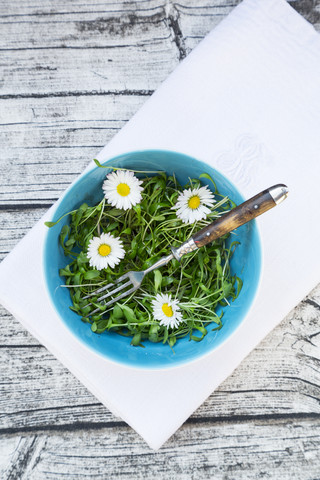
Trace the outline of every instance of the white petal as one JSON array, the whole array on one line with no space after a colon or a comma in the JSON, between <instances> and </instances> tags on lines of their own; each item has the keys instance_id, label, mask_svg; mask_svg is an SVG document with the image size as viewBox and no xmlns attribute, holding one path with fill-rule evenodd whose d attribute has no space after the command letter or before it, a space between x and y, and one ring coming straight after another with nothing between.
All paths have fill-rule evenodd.
<instances>
[{"instance_id":1,"label":"white petal","mask_svg":"<svg viewBox=\"0 0 320 480\"><path fill-rule=\"evenodd\" d=\"M215 204L214 196L207 186L197 188L193 189L187 189L180 193L176 203L172 208L176 210L176 214L182 221L182 222L191 224L202 219L206 218L206 216L211 210L207 207L211 207ZM196 209L190 209L188 201L194 196L198 196L200 200L200 206Z\"/></svg>"},{"instance_id":2,"label":"white petal","mask_svg":"<svg viewBox=\"0 0 320 480\"><path fill-rule=\"evenodd\" d=\"M140 186L143 182L137 178L132 171L125 170L127 171L118 170L107 175L106 179L103 184L103 189L105 196L107 200L111 205L121 209L127 210L141 201L142 197L141 193L144 189ZM125 196L121 196L117 190L117 186L121 183L127 184L130 189L129 195Z\"/></svg>"},{"instance_id":3,"label":"white petal","mask_svg":"<svg viewBox=\"0 0 320 480\"><path fill-rule=\"evenodd\" d=\"M102 233L100 237L95 237L91 239L88 246L87 255L89 259L89 265L96 268L96 269L101 270L109 266L112 268L119 263L121 259L125 257L125 253L122 242L119 238L112 235L108 233ZM99 247L103 244L109 245L111 249L110 253L106 256L99 255Z\"/></svg>"},{"instance_id":4,"label":"white petal","mask_svg":"<svg viewBox=\"0 0 320 480\"><path fill-rule=\"evenodd\" d=\"M179 305L177 300L172 299L171 294L157 294L155 298L151 301L153 308L153 315L156 320L159 320L160 325L166 326L168 328L174 328L178 327L179 323L183 320ZM168 304L172 309L173 313L172 317L166 316L162 309L163 304Z\"/></svg>"}]
</instances>

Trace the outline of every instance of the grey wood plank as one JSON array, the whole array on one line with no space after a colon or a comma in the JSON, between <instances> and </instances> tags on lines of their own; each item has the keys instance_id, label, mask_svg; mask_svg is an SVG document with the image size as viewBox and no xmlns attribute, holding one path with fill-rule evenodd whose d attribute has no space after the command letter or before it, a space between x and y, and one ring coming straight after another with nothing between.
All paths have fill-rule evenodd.
<instances>
[{"instance_id":1,"label":"grey wood plank","mask_svg":"<svg viewBox=\"0 0 320 480\"><path fill-rule=\"evenodd\" d=\"M67 97L63 99L46 99L42 98L32 99L16 99L10 101L10 111L6 107L7 101L0 101L0 119L1 135L0 140L5 150L2 156L1 169L6 167L6 154L15 154L17 149L41 149L50 148L93 147L100 148L127 122L146 100L143 96L122 95L120 96L108 96L102 99L98 97L92 97L79 99L72 97Z\"/></svg>"},{"instance_id":2,"label":"grey wood plank","mask_svg":"<svg viewBox=\"0 0 320 480\"><path fill-rule=\"evenodd\" d=\"M161 43L161 68L163 69L164 54L173 54L176 60L182 60L198 42L231 11L239 1L218 1L212 2L208 1L195 5L191 2L163 2L146 2L138 4L134 2L119 2L116 16L111 4L105 4L103 10L98 9L94 11L83 10L83 5L77 5L71 10L59 9L48 15L41 4L42 16L34 7L24 14L19 13L17 18L14 13L15 8L9 5L7 10L0 19L4 35L5 43L0 46L4 50L16 50L65 49L69 50L82 49L81 55L86 56L85 50L95 48L104 49L109 57L108 62L115 61L113 54L117 55L117 50L122 55L124 46L127 63L130 47L146 47L152 43L156 55L156 43L159 39ZM52 51L53 60L52 65L48 64L39 51L35 68L40 78L49 72L53 79L63 68L63 62L57 52L57 61ZM119 69L119 65L106 65L107 69L105 73L95 73L103 78L111 77L113 67ZM168 41L176 45L176 49L169 49L165 47ZM20 55L17 64L25 63ZM148 51L148 62L152 62L152 57ZM135 72L131 72L129 77L133 78ZM126 66L130 67L130 59ZM65 54L70 56L73 52ZM19 35L16 34L19 27ZM115 52L109 51L115 48Z\"/></svg>"},{"instance_id":3,"label":"grey wood plank","mask_svg":"<svg viewBox=\"0 0 320 480\"><path fill-rule=\"evenodd\" d=\"M16 97L37 98L76 96L83 96L119 94L132 94L149 95L159 84L159 79L164 80L177 64L176 56L171 54L170 43L163 51L163 42L159 40L154 44L123 48L113 48L104 53L99 49L76 50L69 48L55 50L19 51L12 51L2 55L3 70L5 76L1 86L0 98L9 100ZM169 58L164 58L167 50ZM158 52L154 52L158 46Z\"/></svg>"},{"instance_id":4,"label":"grey wood plank","mask_svg":"<svg viewBox=\"0 0 320 480\"><path fill-rule=\"evenodd\" d=\"M95 46L105 48L122 45L125 38L125 46L132 45L132 42L149 42L151 37L165 39L169 36L176 45L178 58L182 58L238 4L240 0L208 0L197 2L188 0L177 2L163 1L127 2L104 2L93 6L84 4L80 2L74 2L72 9L67 2L53 10L50 3L33 4L24 9L6 1L2 2L2 10L0 10L0 21L4 35L5 42L0 47L5 49L68 48L91 48ZM291 0L291 5L319 30L320 26L320 15L319 0L312 2L307 2L303 0ZM101 43L101 36L106 43Z\"/></svg>"},{"instance_id":5,"label":"grey wood plank","mask_svg":"<svg viewBox=\"0 0 320 480\"><path fill-rule=\"evenodd\" d=\"M66 15L53 12L49 15L39 16L22 21L3 21L2 25L5 47L2 46L2 67L5 75L1 87L0 97L10 99L19 95L25 97L81 95L100 95L112 92L125 92L147 94L155 88L177 65L179 56L176 48L171 48L174 37L163 5L159 8L144 3L145 9L139 10L135 4L130 14L123 11L120 3L116 18L113 12L108 12L102 17L93 12Z\"/></svg>"},{"instance_id":6,"label":"grey wood plank","mask_svg":"<svg viewBox=\"0 0 320 480\"><path fill-rule=\"evenodd\" d=\"M288 480L294 479L319 479L318 451L320 443L320 421L303 420L293 424L283 421L268 423L261 421L236 423L232 425L227 423L184 425L165 445L159 452L153 453L131 429L117 426L102 429L98 431L87 429L75 432L43 433L6 440L0 438L0 446L4 448L6 463L1 466L3 480L23 479L42 480L57 478L84 478L99 479L121 478L139 480L155 478L163 478L174 480L198 480L212 478L219 480L233 479L244 480L263 478Z\"/></svg>"},{"instance_id":7,"label":"grey wood plank","mask_svg":"<svg viewBox=\"0 0 320 480\"><path fill-rule=\"evenodd\" d=\"M27 19L31 16L43 17L47 16L51 16L55 14L68 15L92 13L100 14L113 12L115 16L119 16L123 13L130 13L136 10L149 10L165 3L158 0L119 0L115 2L114 0L94 1L83 2L82 0L75 0L56 3L51 0L19 0L19 2L10 2L10 0L2 0L0 8L0 17L12 19L16 18Z\"/></svg>"},{"instance_id":8,"label":"grey wood plank","mask_svg":"<svg viewBox=\"0 0 320 480\"><path fill-rule=\"evenodd\" d=\"M95 97L82 98L68 97L62 99L20 99L10 100L10 109L5 108L6 101L0 101L0 141L2 145L0 167L1 182L0 187L0 204L4 209L4 205L36 203L52 203L83 170L102 148L134 114L145 101L145 97L125 95L105 98Z\"/></svg>"},{"instance_id":9,"label":"grey wood plank","mask_svg":"<svg viewBox=\"0 0 320 480\"><path fill-rule=\"evenodd\" d=\"M1 29L4 35L0 40L0 50L5 51L9 50L68 49L91 49L95 47L102 49L106 49L114 47L127 47L148 44L157 38L163 40L171 35L166 20L167 16L164 2L157 2L146 2L144 8L139 8L135 2L119 2L116 12L106 4L102 5L103 9L87 8L83 12L76 9L70 9L71 3L65 5L69 7L69 12L62 12L57 5L49 15L43 12L31 11L26 15L18 14L8 14L12 8L12 3L9 7L9 12L0 15L0 21Z\"/></svg>"}]
</instances>

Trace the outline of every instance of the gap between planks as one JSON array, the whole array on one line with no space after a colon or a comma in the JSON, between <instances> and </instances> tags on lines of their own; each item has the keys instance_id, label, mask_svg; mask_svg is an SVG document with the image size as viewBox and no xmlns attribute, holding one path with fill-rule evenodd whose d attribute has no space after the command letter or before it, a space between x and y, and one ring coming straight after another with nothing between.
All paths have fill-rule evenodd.
<instances>
[{"instance_id":1,"label":"gap between planks","mask_svg":"<svg viewBox=\"0 0 320 480\"><path fill-rule=\"evenodd\" d=\"M248 415L238 415L214 417L189 417L183 424L183 426L199 425L203 425L215 427L220 427L224 425L242 425L246 424L260 426L274 426L282 424L287 424L299 422L301 423L313 421L320 426L320 414L301 412L303 413L282 414ZM48 433L69 432L95 431L118 428L126 429L129 426L123 421L112 420L108 422L81 422L57 425L52 424L44 426L31 426L20 427L0 428L0 435L11 436L9 435L26 434L30 435L40 433L44 434ZM86 407L94 406L99 404L84 405Z\"/></svg>"}]
</instances>

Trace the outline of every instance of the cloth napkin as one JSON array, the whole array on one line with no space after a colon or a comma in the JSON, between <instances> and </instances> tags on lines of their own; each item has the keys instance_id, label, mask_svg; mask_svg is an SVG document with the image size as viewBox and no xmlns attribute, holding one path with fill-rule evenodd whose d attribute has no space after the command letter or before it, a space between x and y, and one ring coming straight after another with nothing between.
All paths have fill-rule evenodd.
<instances>
[{"instance_id":1,"label":"cloth napkin","mask_svg":"<svg viewBox=\"0 0 320 480\"><path fill-rule=\"evenodd\" d=\"M42 269L43 242L46 231L43 221L51 219L53 210L48 212L0 265L0 299L4 306L84 384L106 407L136 430L153 449L158 449L264 337L320 280L320 257L318 253L320 238L319 206L320 150L320 38L313 28L283 0L245 0L206 37L169 77L133 118L99 154L99 160L104 161L117 154L140 149L165 149L179 151L205 161L219 170L238 186L245 198L277 183L286 183L290 190L290 197L275 210L260 217L258 221L263 243L264 267L261 285L254 305L243 324L231 338L213 353L188 365L161 371L136 370L101 358L78 342L59 320L46 294Z\"/></svg>"}]
</instances>

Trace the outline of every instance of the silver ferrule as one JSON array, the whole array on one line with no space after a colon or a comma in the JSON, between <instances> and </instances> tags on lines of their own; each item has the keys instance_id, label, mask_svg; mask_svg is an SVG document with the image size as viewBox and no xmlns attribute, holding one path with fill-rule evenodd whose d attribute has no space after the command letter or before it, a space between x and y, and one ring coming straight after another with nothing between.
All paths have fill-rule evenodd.
<instances>
[{"instance_id":1,"label":"silver ferrule","mask_svg":"<svg viewBox=\"0 0 320 480\"><path fill-rule=\"evenodd\" d=\"M144 275L154 270L166 265L173 257L173 254L169 254L168 256L164 257L163 257L151 266L144 271Z\"/></svg>"},{"instance_id":2,"label":"silver ferrule","mask_svg":"<svg viewBox=\"0 0 320 480\"><path fill-rule=\"evenodd\" d=\"M198 248L192 237L187 241L185 242L177 248L171 247L171 250L174 257L179 261L180 261L182 256L195 250Z\"/></svg>"},{"instance_id":3,"label":"silver ferrule","mask_svg":"<svg viewBox=\"0 0 320 480\"><path fill-rule=\"evenodd\" d=\"M274 201L277 205L286 199L288 195L289 191L288 187L287 186L282 184L279 184L274 186L269 189L269 192L272 197Z\"/></svg>"}]
</instances>

